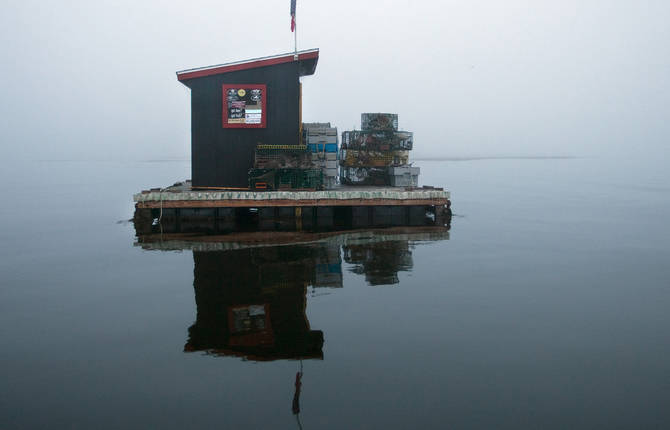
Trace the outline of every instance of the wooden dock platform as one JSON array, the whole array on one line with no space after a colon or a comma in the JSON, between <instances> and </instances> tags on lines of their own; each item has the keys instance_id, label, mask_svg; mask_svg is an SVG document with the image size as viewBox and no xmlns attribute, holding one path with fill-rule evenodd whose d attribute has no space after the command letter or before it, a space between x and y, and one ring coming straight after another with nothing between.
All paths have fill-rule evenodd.
<instances>
[{"instance_id":1,"label":"wooden dock platform","mask_svg":"<svg viewBox=\"0 0 670 430\"><path fill-rule=\"evenodd\" d=\"M429 187L419 188L341 186L335 189L320 191L294 191L209 190L193 189L188 180L163 189L146 190L133 196L137 208L174 208L189 207L193 208L230 207L285 207L340 206L405 206L428 205L436 206L449 204L450 193L440 188Z\"/></svg>"},{"instance_id":2,"label":"wooden dock platform","mask_svg":"<svg viewBox=\"0 0 670 430\"><path fill-rule=\"evenodd\" d=\"M428 225L448 226L451 218L450 193L441 188L427 187L418 188L341 186L335 189L318 191L314 190L262 191L221 189L194 189L188 180L168 187L146 190L134 195L135 207L135 226L138 234L163 233L226 233L234 231L323 231L372 227L419 226Z\"/></svg>"}]
</instances>

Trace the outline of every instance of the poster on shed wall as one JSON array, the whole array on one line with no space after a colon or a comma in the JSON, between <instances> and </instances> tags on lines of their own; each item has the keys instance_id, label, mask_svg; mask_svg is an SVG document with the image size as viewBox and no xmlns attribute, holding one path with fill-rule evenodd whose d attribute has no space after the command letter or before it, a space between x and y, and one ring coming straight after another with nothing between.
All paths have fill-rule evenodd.
<instances>
[{"instance_id":1,"label":"poster on shed wall","mask_svg":"<svg viewBox=\"0 0 670 430\"><path fill-rule=\"evenodd\" d=\"M266 128L267 105L266 100L266 85L262 84L223 84L223 128Z\"/></svg>"}]
</instances>

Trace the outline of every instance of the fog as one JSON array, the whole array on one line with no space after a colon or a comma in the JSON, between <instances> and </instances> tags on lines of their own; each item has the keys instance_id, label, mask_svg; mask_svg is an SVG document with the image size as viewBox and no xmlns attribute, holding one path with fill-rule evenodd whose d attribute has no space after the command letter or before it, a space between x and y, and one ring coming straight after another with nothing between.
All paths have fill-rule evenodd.
<instances>
[{"instance_id":1,"label":"fog","mask_svg":"<svg viewBox=\"0 0 670 430\"><path fill-rule=\"evenodd\" d=\"M667 152L670 61L670 3L666 1L573 1L347 1L328 2L297 0L298 49L321 48L315 75L302 78L304 121L330 121L342 131L360 126L360 112L385 111L398 113L401 128L415 132L414 157L565 156L619 155ZM190 155L190 91L175 79L177 70L293 51L293 35L290 31L289 1L266 0L249 2L206 1L176 2L142 1L4 1L0 22L2 69L0 101L2 156L6 159L96 159L105 160L188 159Z\"/></svg>"}]
</instances>

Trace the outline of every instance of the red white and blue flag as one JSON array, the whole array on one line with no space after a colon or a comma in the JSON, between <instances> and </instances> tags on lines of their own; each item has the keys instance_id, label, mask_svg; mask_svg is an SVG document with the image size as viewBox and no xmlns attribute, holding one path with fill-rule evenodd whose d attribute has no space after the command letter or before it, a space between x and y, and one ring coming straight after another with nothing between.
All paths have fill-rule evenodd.
<instances>
[{"instance_id":1,"label":"red white and blue flag","mask_svg":"<svg viewBox=\"0 0 670 430\"><path fill-rule=\"evenodd\" d=\"M296 0L291 0L290 10L291 18L291 31L294 32L296 23L295 17L296 15Z\"/></svg>"}]
</instances>

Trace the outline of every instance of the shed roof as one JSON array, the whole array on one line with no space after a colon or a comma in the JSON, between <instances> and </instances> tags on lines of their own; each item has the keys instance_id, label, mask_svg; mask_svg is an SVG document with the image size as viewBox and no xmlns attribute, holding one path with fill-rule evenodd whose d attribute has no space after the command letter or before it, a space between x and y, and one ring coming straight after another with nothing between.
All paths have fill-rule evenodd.
<instances>
[{"instance_id":1,"label":"shed roof","mask_svg":"<svg viewBox=\"0 0 670 430\"><path fill-rule=\"evenodd\" d=\"M181 82L192 79L249 69L276 65L295 61L299 62L299 76L312 75L315 71L316 65L318 61L319 49L310 49L301 51L271 56L233 62L203 67L184 70L176 72L178 80Z\"/></svg>"}]
</instances>

